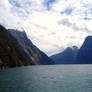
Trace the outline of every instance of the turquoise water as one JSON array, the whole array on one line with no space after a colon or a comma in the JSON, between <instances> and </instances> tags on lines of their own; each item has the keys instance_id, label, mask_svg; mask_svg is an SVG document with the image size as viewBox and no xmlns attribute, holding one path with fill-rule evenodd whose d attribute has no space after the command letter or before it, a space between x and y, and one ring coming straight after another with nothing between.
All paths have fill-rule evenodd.
<instances>
[{"instance_id":1,"label":"turquoise water","mask_svg":"<svg viewBox=\"0 0 92 92\"><path fill-rule=\"evenodd\" d=\"M17 68L5 70L1 70L0 73L0 92L92 92L92 65L49 65L47 66L32 66Z\"/></svg>"}]
</instances>

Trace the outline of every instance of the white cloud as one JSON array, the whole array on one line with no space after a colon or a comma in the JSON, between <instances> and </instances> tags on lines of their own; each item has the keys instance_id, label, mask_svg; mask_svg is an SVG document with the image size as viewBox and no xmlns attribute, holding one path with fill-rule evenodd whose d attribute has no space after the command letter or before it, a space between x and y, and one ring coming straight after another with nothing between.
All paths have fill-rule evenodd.
<instances>
[{"instance_id":1,"label":"white cloud","mask_svg":"<svg viewBox=\"0 0 92 92\"><path fill-rule=\"evenodd\" d=\"M10 11L11 5L8 1L9 0L4 0L0 1L0 24L1 24L7 27L18 27L18 26L21 21L18 17L13 15Z\"/></svg>"},{"instance_id":2,"label":"white cloud","mask_svg":"<svg viewBox=\"0 0 92 92\"><path fill-rule=\"evenodd\" d=\"M91 0L57 0L57 2L53 3L51 8L48 12L48 10L46 10L46 6L44 6L44 0L24 0L9 0L10 2L9 4L8 0L3 0L1 1L0 2L0 23L8 27L9 28L18 27L23 27L25 30L28 36L32 41L38 47L49 55L51 55L53 54L61 51L68 46L76 45L79 46L81 45L83 41L86 36L91 34L92 26L91 27L92 22L91 17L91 10L90 10L92 5L91 4ZM62 11L67 12L63 10L65 10L69 8L70 7L73 9L71 14L69 15L65 13L63 14L61 14ZM84 20L85 17L90 18L90 20ZM91 5L89 7L88 4L90 4ZM66 21L63 20L66 19ZM86 16L85 13L85 12L86 12ZM60 25L59 23L60 21Z\"/></svg>"},{"instance_id":3,"label":"white cloud","mask_svg":"<svg viewBox=\"0 0 92 92\"><path fill-rule=\"evenodd\" d=\"M82 32L83 30L80 30L82 29L78 27L78 30L73 30L75 29L71 28L71 26L64 26L63 24L59 25L58 23L59 21L64 19L64 17L61 17L63 16L59 14L61 13L46 12L42 13L44 12L40 13L42 12L36 12L32 14L29 19L26 23L29 23L30 25L30 29L32 30L28 32L29 36L35 39L33 41L36 45L37 43L37 46L47 53L47 52L49 53L50 52L54 52L49 54L51 54L56 53L53 51L57 51L61 49L62 48L64 48L71 45L76 45L80 46L80 43L81 45L83 40L88 34L84 29L85 32ZM35 25L40 25L40 28L36 26L35 26L34 22L35 23L37 24ZM73 27L72 23L71 22L72 27ZM46 27L45 28L45 29L42 28ZM75 38L72 38L73 37Z\"/></svg>"}]
</instances>

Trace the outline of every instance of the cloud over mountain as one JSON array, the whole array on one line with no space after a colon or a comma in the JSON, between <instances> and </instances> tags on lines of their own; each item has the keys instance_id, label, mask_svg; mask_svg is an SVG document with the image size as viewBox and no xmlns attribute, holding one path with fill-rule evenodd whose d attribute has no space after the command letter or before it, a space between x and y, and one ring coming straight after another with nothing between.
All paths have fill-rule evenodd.
<instances>
[{"instance_id":1,"label":"cloud over mountain","mask_svg":"<svg viewBox=\"0 0 92 92\"><path fill-rule=\"evenodd\" d=\"M68 46L76 45L80 46L87 35L92 34L92 26L91 28L92 20L92 5L91 0L39 0L3 0L1 1L0 2L0 23L7 27L8 28L12 27L17 28L24 28L28 36L33 42L36 45L42 50L48 54L49 55L59 52L59 51Z\"/></svg>"}]
</instances>

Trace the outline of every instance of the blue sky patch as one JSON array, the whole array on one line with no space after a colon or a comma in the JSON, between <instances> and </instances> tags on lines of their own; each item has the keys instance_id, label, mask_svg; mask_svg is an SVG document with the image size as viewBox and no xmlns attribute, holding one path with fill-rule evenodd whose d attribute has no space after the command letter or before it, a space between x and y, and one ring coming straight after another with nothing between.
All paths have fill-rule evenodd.
<instances>
[{"instance_id":1,"label":"blue sky patch","mask_svg":"<svg viewBox=\"0 0 92 92\"><path fill-rule=\"evenodd\" d=\"M20 3L15 0L8 0L10 4L16 7L21 8L22 7Z\"/></svg>"},{"instance_id":2,"label":"blue sky patch","mask_svg":"<svg viewBox=\"0 0 92 92\"><path fill-rule=\"evenodd\" d=\"M46 5L47 10L50 10L51 9L51 5L55 2L57 1L55 0L46 0L44 3L45 7Z\"/></svg>"},{"instance_id":3,"label":"blue sky patch","mask_svg":"<svg viewBox=\"0 0 92 92\"><path fill-rule=\"evenodd\" d=\"M66 8L65 10L61 12L61 14L65 14L70 15L72 13L73 9L71 8Z\"/></svg>"},{"instance_id":4,"label":"blue sky patch","mask_svg":"<svg viewBox=\"0 0 92 92\"><path fill-rule=\"evenodd\" d=\"M84 20L89 21L87 20L92 20L92 18L84 17Z\"/></svg>"},{"instance_id":5,"label":"blue sky patch","mask_svg":"<svg viewBox=\"0 0 92 92\"><path fill-rule=\"evenodd\" d=\"M89 11L85 11L84 15L85 13L85 15L83 19L87 21L90 20L92 20L92 9L87 10Z\"/></svg>"}]
</instances>

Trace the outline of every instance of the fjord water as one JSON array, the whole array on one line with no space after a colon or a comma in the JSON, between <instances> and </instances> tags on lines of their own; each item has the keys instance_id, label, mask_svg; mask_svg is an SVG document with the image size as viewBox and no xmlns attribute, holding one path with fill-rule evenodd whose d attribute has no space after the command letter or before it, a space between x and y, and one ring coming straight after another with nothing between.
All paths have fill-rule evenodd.
<instances>
[{"instance_id":1,"label":"fjord water","mask_svg":"<svg viewBox=\"0 0 92 92\"><path fill-rule=\"evenodd\" d=\"M46 66L32 66L17 68L5 70L0 70L0 92L92 92L92 65L50 65Z\"/></svg>"}]
</instances>

